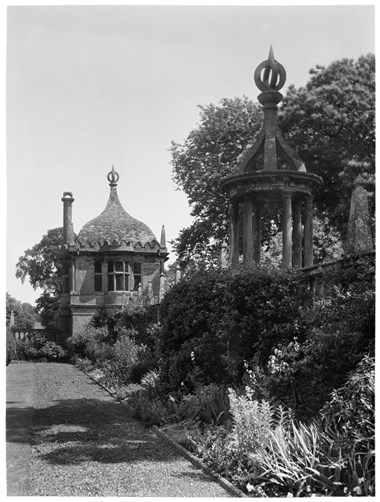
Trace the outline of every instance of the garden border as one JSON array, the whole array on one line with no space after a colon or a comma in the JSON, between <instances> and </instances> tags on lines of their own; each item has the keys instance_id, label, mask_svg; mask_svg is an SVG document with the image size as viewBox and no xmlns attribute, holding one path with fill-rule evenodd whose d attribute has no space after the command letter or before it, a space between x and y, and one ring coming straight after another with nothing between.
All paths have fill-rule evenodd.
<instances>
[{"instance_id":1,"label":"garden border","mask_svg":"<svg viewBox=\"0 0 380 502\"><path fill-rule=\"evenodd\" d=\"M229 493L235 497L244 498L250 498L246 494L236 487L226 479L212 470L199 459L172 438L162 431L155 425L153 425L152 429L155 434L170 445L179 452L194 465L208 475L223 488ZM85 371L81 370L94 382L105 390L115 399L115 393L105 386L105 385L98 381ZM127 405L120 400L120 404L125 406Z\"/></svg>"},{"instance_id":2,"label":"garden border","mask_svg":"<svg viewBox=\"0 0 380 502\"><path fill-rule=\"evenodd\" d=\"M232 495L236 497L245 498L249 497L227 480L212 470L207 466L199 459L172 438L162 431L155 425L152 428L155 434L175 448L193 464L207 474L223 488L227 491Z\"/></svg>"}]
</instances>

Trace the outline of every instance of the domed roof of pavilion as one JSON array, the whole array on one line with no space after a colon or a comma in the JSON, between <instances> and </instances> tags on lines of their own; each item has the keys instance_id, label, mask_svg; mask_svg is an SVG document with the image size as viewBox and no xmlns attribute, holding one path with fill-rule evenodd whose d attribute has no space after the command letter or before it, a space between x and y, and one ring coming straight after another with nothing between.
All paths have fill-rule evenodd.
<instances>
[{"instance_id":1,"label":"domed roof of pavilion","mask_svg":"<svg viewBox=\"0 0 380 502\"><path fill-rule=\"evenodd\" d=\"M148 245L149 248L155 248L158 244L156 237L150 228L145 224L129 215L122 206L118 197L116 188L119 177L118 173L113 168L107 177L111 187L109 199L105 208L101 214L84 225L80 231L76 239L76 243L83 247L89 247L116 246L129 245L143 247Z\"/></svg>"}]
</instances>

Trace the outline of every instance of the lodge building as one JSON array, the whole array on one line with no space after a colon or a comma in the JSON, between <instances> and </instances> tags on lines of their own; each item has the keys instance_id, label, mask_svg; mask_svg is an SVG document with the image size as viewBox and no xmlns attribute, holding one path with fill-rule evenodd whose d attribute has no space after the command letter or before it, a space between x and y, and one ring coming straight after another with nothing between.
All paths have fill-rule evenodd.
<instances>
[{"instance_id":1,"label":"lodge building","mask_svg":"<svg viewBox=\"0 0 380 502\"><path fill-rule=\"evenodd\" d=\"M120 176L113 168L107 177L110 187L109 199L105 208L101 214L84 225L76 237L73 230L72 213L73 196L71 192L64 192L62 199L63 205L63 258L62 291L59 313L59 325L65 335L69 336L80 331L99 309L104 309L109 314L133 301L146 305L158 303L165 292L164 264L168 257L164 225L162 228L159 242L150 228L127 213L121 204L117 192L117 184Z\"/></svg>"}]
</instances>

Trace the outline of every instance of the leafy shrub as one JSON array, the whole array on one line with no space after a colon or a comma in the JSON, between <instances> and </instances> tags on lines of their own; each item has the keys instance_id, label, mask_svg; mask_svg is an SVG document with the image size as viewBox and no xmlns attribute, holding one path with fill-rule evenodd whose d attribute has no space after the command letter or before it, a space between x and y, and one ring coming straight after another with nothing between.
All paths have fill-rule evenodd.
<instances>
[{"instance_id":1,"label":"leafy shrub","mask_svg":"<svg viewBox=\"0 0 380 502\"><path fill-rule=\"evenodd\" d=\"M54 342L47 340L45 336L38 332L34 333L28 334L25 339L16 342L17 358L23 360L39 360L54 361L65 360L67 356L66 351L59 345Z\"/></svg>"},{"instance_id":2,"label":"leafy shrub","mask_svg":"<svg viewBox=\"0 0 380 502\"><path fill-rule=\"evenodd\" d=\"M133 396L135 394L141 393L144 389L141 385L131 383L133 384L128 384L124 386L121 386L117 388L115 393L115 397L117 401L123 401L127 400Z\"/></svg>"},{"instance_id":3,"label":"leafy shrub","mask_svg":"<svg viewBox=\"0 0 380 502\"><path fill-rule=\"evenodd\" d=\"M245 478L249 476L250 470L249 460L245 453L238 449L234 444L229 441L229 430L222 426L207 426L203 432L188 438L191 448L202 460L205 464L225 478L236 484L239 488L243 488Z\"/></svg>"},{"instance_id":4,"label":"leafy shrub","mask_svg":"<svg viewBox=\"0 0 380 502\"><path fill-rule=\"evenodd\" d=\"M126 329L134 332L135 343L147 345L152 350L154 346L155 340L151 333L150 326L157 324L158 315L157 306L144 306L138 303L130 302L122 310L118 311L111 315L107 314L105 309L100 309L93 317L91 321L92 326L96 328L106 328L108 333L107 337L105 341L111 344L117 340L118 336L122 330Z\"/></svg>"},{"instance_id":5,"label":"leafy shrub","mask_svg":"<svg viewBox=\"0 0 380 502\"><path fill-rule=\"evenodd\" d=\"M99 349L99 344L104 343L108 336L108 330L105 326L99 327L94 327L91 322L90 322L85 325L83 329L68 338L68 344L70 352L78 357L87 358L93 362L96 362Z\"/></svg>"},{"instance_id":6,"label":"leafy shrub","mask_svg":"<svg viewBox=\"0 0 380 502\"><path fill-rule=\"evenodd\" d=\"M46 341L46 343L40 348L39 353L39 357L45 358L49 361L55 361L64 359L66 356L66 351L59 345L51 341Z\"/></svg>"},{"instance_id":7,"label":"leafy shrub","mask_svg":"<svg viewBox=\"0 0 380 502\"><path fill-rule=\"evenodd\" d=\"M228 424L231 418L230 413L230 403L228 394L225 388L215 384L211 384L206 386L202 386L197 389L195 394L199 402L199 416L202 421L211 424L219 425L224 424Z\"/></svg>"},{"instance_id":8,"label":"leafy shrub","mask_svg":"<svg viewBox=\"0 0 380 502\"><path fill-rule=\"evenodd\" d=\"M130 370L130 376L129 376L131 383L140 383L143 376L149 372L150 371L154 369L154 366L151 361L145 360L141 360L143 361L139 361L132 366Z\"/></svg>"},{"instance_id":9,"label":"leafy shrub","mask_svg":"<svg viewBox=\"0 0 380 502\"><path fill-rule=\"evenodd\" d=\"M265 401L260 402L252 398L252 393L251 389L247 388L245 394L238 396L233 389L229 389L230 412L232 417L232 428L229 440L235 445L238 450L257 452L266 447L269 439L269 435L272 419L272 410L269 402Z\"/></svg>"},{"instance_id":10,"label":"leafy shrub","mask_svg":"<svg viewBox=\"0 0 380 502\"><path fill-rule=\"evenodd\" d=\"M114 381L117 385L124 385L130 382L130 378L131 370L138 361L139 355L139 346L134 341L127 331L125 331L112 346L109 347L109 356L107 360L103 362L102 366L108 374L108 378Z\"/></svg>"},{"instance_id":11,"label":"leafy shrub","mask_svg":"<svg viewBox=\"0 0 380 502\"><path fill-rule=\"evenodd\" d=\"M374 354L375 327L375 291L373 263L368 257L343 260L330 275L326 277L326 287L324 297L316 298L312 306L301 307L302 324L306 326L306 336L292 341L273 346L266 367L267 376L263 385L273 398L294 409L298 419L307 420L316 415L326 401L326 396L344 384L349 373L354 370L365 354Z\"/></svg>"},{"instance_id":12,"label":"leafy shrub","mask_svg":"<svg viewBox=\"0 0 380 502\"><path fill-rule=\"evenodd\" d=\"M173 288L165 297L161 305L161 314L162 330L160 344L160 367L162 378L167 384L168 391L179 390L183 382L190 392L195 386L195 379L204 384L212 383L215 379L220 382L225 375L225 368L220 357L225 351L225 347L215 328L219 322L222 311L222 303L225 287L225 281L222 273L213 270L206 272L200 271L191 276L185 278Z\"/></svg>"},{"instance_id":13,"label":"leafy shrub","mask_svg":"<svg viewBox=\"0 0 380 502\"><path fill-rule=\"evenodd\" d=\"M167 423L168 411L164 403L158 398L152 400L146 392L146 391L132 393L127 400L128 407L131 409L133 417L137 418L150 425L162 425Z\"/></svg>"},{"instance_id":14,"label":"leafy shrub","mask_svg":"<svg viewBox=\"0 0 380 502\"><path fill-rule=\"evenodd\" d=\"M77 356L73 356L72 359L72 361L81 371L88 372L93 368L93 363L87 358L82 358Z\"/></svg>"},{"instance_id":15,"label":"leafy shrub","mask_svg":"<svg viewBox=\"0 0 380 502\"><path fill-rule=\"evenodd\" d=\"M141 379L141 386L148 390L150 389L157 388L159 383L159 374L152 370L151 370L146 373L146 375L145 373Z\"/></svg>"},{"instance_id":16,"label":"leafy shrub","mask_svg":"<svg viewBox=\"0 0 380 502\"><path fill-rule=\"evenodd\" d=\"M219 425L228 424L230 420L229 405L229 399L225 388L214 384L210 384L205 386L199 386L196 390L194 394L189 394L181 395L177 400L170 394L169 403L172 414L175 415L177 420L198 420L203 424Z\"/></svg>"},{"instance_id":17,"label":"leafy shrub","mask_svg":"<svg viewBox=\"0 0 380 502\"><path fill-rule=\"evenodd\" d=\"M16 342L14 336L14 335L11 329L7 327L6 336L6 365L10 364L11 361L15 358L16 354Z\"/></svg>"},{"instance_id":18,"label":"leafy shrub","mask_svg":"<svg viewBox=\"0 0 380 502\"><path fill-rule=\"evenodd\" d=\"M313 494L328 496L359 495L375 495L374 472L374 451L358 452L355 446L349 450L345 451L346 437L338 433L332 433L328 430L324 430L315 423L305 424L292 421L288 427L279 426L271 430L269 444L266 449L261 451L257 454L248 454L255 469L249 481L260 485L269 496L309 496Z\"/></svg>"},{"instance_id":19,"label":"leafy shrub","mask_svg":"<svg viewBox=\"0 0 380 502\"><path fill-rule=\"evenodd\" d=\"M160 366L162 377L167 383L167 391L179 390L183 384L189 391L193 391L199 384L206 385L211 383L230 384L238 384L244 373L244 361L257 356L261 364L266 361L274 344L292 340L295 336L304 339L306 326L300 314L300 305L308 301L310 296L304 276L298 272L285 272L260 269L252 271L242 269L233 273L223 270L205 270L201 269L187 276L166 295L161 306L161 316L162 328L160 348Z\"/></svg>"},{"instance_id":20,"label":"leafy shrub","mask_svg":"<svg viewBox=\"0 0 380 502\"><path fill-rule=\"evenodd\" d=\"M331 428L340 433L352 442L364 438L373 438L374 433L375 419L375 359L366 355L358 365L355 371L351 373L346 383L341 387L331 393L330 399L322 409L321 414L326 428Z\"/></svg>"},{"instance_id":21,"label":"leafy shrub","mask_svg":"<svg viewBox=\"0 0 380 502\"><path fill-rule=\"evenodd\" d=\"M307 281L302 273L298 271L287 271L262 268L250 271L243 269L233 275L226 294L227 316L223 320L229 332L230 348L230 353L236 352L247 361L255 357L261 366L265 366L273 347L279 344L289 343L296 337L301 341L305 338L307 326L300 310L301 305L305 308L310 305L312 300ZM243 364L240 368L240 377L244 370Z\"/></svg>"},{"instance_id":22,"label":"leafy shrub","mask_svg":"<svg viewBox=\"0 0 380 502\"><path fill-rule=\"evenodd\" d=\"M333 393L331 400L322 414L323 421L306 424L295 420L292 413L278 406L270 406L268 402L254 400L251 388L246 388L245 393L239 396L235 391L229 389L230 411L232 418L232 427L209 427L191 439L192 448L206 463L242 489L256 496L302 496L321 495L325 496L360 495L375 495L374 440L373 417L369 410L373 403L373 361L366 357L344 387ZM355 414L355 400L362 401ZM342 412L342 421L335 422ZM329 421L330 412L334 422ZM354 424L361 424L360 428Z\"/></svg>"},{"instance_id":23,"label":"leafy shrub","mask_svg":"<svg viewBox=\"0 0 380 502\"><path fill-rule=\"evenodd\" d=\"M292 421L288 429L281 426L269 430L269 440L266 450L262 450L257 453L250 454L250 458L255 466L259 466L261 473L252 477L251 481L263 483L266 493L277 496L306 496L317 493L327 495L337 495L338 484L331 480L329 475L325 474L326 469L325 465L326 459L323 455L320 447L321 435L315 424L306 425L302 423L298 425Z\"/></svg>"}]
</instances>

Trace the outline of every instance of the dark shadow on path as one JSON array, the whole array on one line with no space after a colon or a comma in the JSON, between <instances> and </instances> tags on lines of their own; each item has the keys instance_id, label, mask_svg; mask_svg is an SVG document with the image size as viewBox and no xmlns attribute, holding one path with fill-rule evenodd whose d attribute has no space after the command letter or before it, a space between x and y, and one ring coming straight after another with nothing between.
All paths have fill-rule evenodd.
<instances>
[{"instance_id":1,"label":"dark shadow on path","mask_svg":"<svg viewBox=\"0 0 380 502\"><path fill-rule=\"evenodd\" d=\"M90 461L108 464L128 462L132 463L147 460L161 462L172 461L182 456L147 429L139 422L132 418L126 406L116 402L91 399L58 400L55 405L41 409L36 409L34 416L36 444L42 443L40 458L50 463L60 465L71 464L75 465Z\"/></svg>"},{"instance_id":2,"label":"dark shadow on path","mask_svg":"<svg viewBox=\"0 0 380 502\"><path fill-rule=\"evenodd\" d=\"M33 407L13 407L6 409L6 441L10 443L24 443L26 444L30 442L30 435L33 418Z\"/></svg>"}]
</instances>

